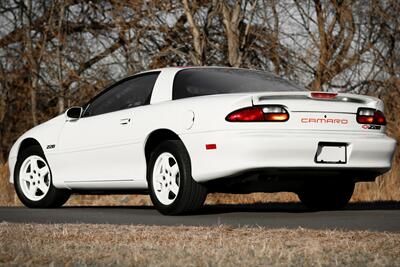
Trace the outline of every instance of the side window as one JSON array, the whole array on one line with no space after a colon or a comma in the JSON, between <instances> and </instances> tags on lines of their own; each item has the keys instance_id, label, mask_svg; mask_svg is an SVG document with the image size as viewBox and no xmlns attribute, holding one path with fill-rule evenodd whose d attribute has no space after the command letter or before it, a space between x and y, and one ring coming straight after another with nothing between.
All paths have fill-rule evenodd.
<instances>
[{"instance_id":1,"label":"side window","mask_svg":"<svg viewBox=\"0 0 400 267\"><path fill-rule=\"evenodd\" d=\"M147 73L123 80L114 85L93 99L85 112L84 116L93 116L111 112L120 110L149 104L153 88L159 74L159 72L154 72L150 73Z\"/></svg>"}]
</instances>

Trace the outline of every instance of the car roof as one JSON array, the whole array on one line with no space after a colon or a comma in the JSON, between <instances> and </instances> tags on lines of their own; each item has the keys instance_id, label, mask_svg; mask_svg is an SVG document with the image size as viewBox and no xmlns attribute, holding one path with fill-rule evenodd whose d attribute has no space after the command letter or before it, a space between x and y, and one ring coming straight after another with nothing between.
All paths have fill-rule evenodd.
<instances>
[{"instance_id":1,"label":"car roof","mask_svg":"<svg viewBox=\"0 0 400 267\"><path fill-rule=\"evenodd\" d=\"M152 72L156 71L173 70L193 69L218 69L216 68L225 69L231 69L246 70L261 71L265 71L263 70L252 69L246 68L233 67L225 66L173 66L171 67L166 67L148 70L137 73L129 76L133 76L138 74Z\"/></svg>"}]
</instances>

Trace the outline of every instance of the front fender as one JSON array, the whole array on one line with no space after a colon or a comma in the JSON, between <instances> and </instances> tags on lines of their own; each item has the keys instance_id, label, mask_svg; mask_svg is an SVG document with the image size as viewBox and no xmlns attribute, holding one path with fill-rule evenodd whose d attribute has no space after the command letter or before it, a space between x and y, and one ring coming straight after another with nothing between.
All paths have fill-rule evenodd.
<instances>
[{"instance_id":1,"label":"front fender","mask_svg":"<svg viewBox=\"0 0 400 267\"><path fill-rule=\"evenodd\" d=\"M19 154L21 151L21 146L24 141L28 139L32 139L36 141L41 146L45 156L51 166L51 162L52 154L56 151L57 145L53 148L47 149L48 145L56 145L58 142L58 138L61 132L63 126L65 122L65 115L61 115L57 117L52 119L29 130L22 135L17 140L13 145L10 151L8 160L9 166L10 175L9 179L10 183L14 183L14 175L15 167Z\"/></svg>"}]
</instances>

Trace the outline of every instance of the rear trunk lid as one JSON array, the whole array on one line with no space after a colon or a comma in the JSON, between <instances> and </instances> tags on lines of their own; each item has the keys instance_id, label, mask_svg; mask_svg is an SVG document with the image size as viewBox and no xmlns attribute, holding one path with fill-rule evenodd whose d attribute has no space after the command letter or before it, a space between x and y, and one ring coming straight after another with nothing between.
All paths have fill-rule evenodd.
<instances>
[{"instance_id":1,"label":"rear trunk lid","mask_svg":"<svg viewBox=\"0 0 400 267\"><path fill-rule=\"evenodd\" d=\"M254 106L275 105L281 105L285 107L289 113L289 120L284 123L276 123L271 128L281 128L297 130L315 130L338 131L360 131L364 132L369 129L357 122L357 112L358 108L371 108L383 111L383 104L381 100L373 97L350 94L328 94L320 92L280 92L278 93L261 93L252 96L252 101ZM379 126L377 130L383 130Z\"/></svg>"}]
</instances>

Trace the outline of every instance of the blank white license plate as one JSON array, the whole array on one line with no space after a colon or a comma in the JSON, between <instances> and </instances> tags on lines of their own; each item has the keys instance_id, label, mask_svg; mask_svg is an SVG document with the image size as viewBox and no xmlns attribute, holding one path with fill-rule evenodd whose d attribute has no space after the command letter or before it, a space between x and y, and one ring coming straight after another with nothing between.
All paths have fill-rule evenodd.
<instances>
[{"instance_id":1,"label":"blank white license plate","mask_svg":"<svg viewBox=\"0 0 400 267\"><path fill-rule=\"evenodd\" d=\"M346 155L347 153L345 144L341 145L331 145L319 144L318 147L316 157L316 162L319 163L334 163L345 164L346 162Z\"/></svg>"}]
</instances>

